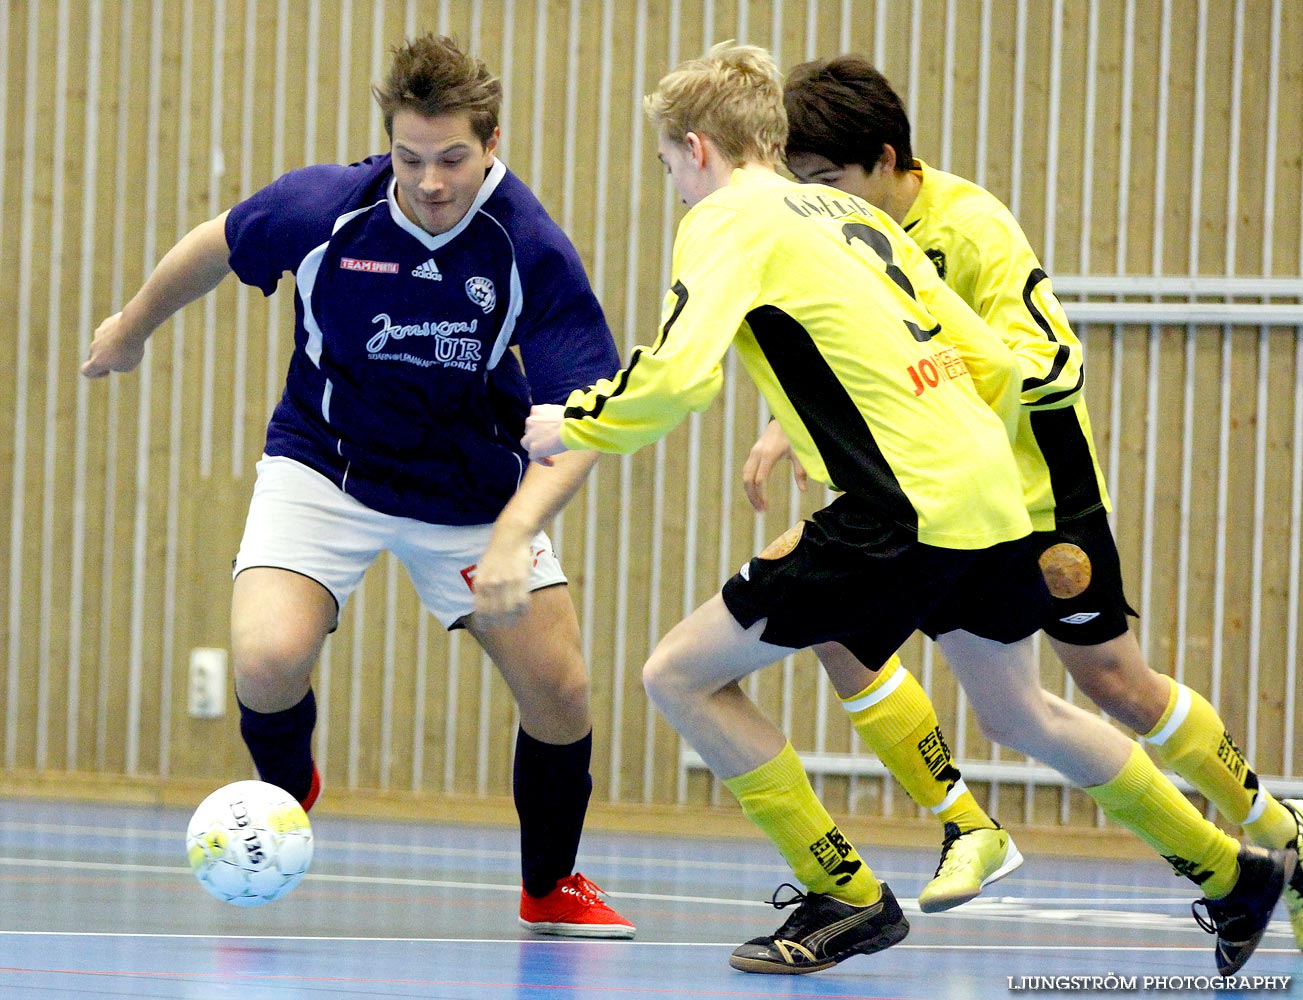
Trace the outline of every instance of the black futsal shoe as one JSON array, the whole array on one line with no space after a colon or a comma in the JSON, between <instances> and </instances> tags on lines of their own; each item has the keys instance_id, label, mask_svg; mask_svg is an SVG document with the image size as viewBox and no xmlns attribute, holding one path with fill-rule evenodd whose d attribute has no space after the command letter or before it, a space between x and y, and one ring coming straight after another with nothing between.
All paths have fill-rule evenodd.
<instances>
[{"instance_id":1,"label":"black futsal shoe","mask_svg":"<svg viewBox=\"0 0 1303 1000\"><path fill-rule=\"evenodd\" d=\"M823 894L803 893L786 883L775 892L770 904L779 909L797 904L797 909L773 935L755 938L735 949L728 963L743 972L778 974L805 974L826 969L854 955L875 953L897 943L906 937L909 925L889 887L883 882L881 900L867 906L855 906ZM792 889L797 895L780 902L776 894L784 887Z\"/></svg>"},{"instance_id":2,"label":"black futsal shoe","mask_svg":"<svg viewBox=\"0 0 1303 1000\"><path fill-rule=\"evenodd\" d=\"M1297 855L1291 850L1269 850L1242 844L1238 854L1239 876L1230 893L1222 899L1201 899L1192 904L1192 911L1197 923L1208 932L1216 935L1215 955L1218 974L1223 977L1237 972L1250 958L1264 935L1275 907L1298 864ZM1199 912L1200 905L1206 910L1206 916Z\"/></svg>"}]
</instances>

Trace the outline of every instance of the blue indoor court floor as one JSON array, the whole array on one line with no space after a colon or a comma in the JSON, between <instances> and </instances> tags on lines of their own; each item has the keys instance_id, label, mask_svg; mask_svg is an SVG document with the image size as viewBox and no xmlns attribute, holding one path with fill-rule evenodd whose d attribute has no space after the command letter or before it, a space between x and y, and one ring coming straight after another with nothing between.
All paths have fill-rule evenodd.
<instances>
[{"instance_id":1,"label":"blue indoor court floor","mask_svg":"<svg viewBox=\"0 0 1303 1000\"><path fill-rule=\"evenodd\" d=\"M578 865L640 929L635 942L535 939L517 926L518 872L514 829L314 816L316 855L311 873L289 897L265 907L243 910L212 900L195 884L184 858L183 839L188 813L168 808L0 799L0 1000L46 1000L87 997L312 1000L393 997L481 1000L655 1000L802 997L909 1000L1068 995L1091 992L1017 989L1025 977L1112 975L1129 978L1213 975L1212 939L1189 916L1190 891L1158 861L1071 860L1038 853L979 900L944 915L920 915L913 898L936 866L936 845L904 850L861 843L876 870L895 890L912 922L906 941L879 955L854 958L829 971L803 977L747 975L729 969L727 955L738 942L773 929L786 917L763 902L787 876L783 863L765 842L589 833ZM1241 975L1292 977L1286 988L1243 993L1203 988L1127 990L1123 996L1303 996L1296 979L1303 970L1282 906L1262 946Z\"/></svg>"}]
</instances>

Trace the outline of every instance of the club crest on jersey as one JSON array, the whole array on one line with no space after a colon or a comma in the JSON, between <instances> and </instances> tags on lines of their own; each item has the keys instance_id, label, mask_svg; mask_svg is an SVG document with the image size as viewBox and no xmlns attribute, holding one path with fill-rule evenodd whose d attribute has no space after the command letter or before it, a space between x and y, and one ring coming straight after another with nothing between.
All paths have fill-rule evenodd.
<instances>
[{"instance_id":1,"label":"club crest on jersey","mask_svg":"<svg viewBox=\"0 0 1303 1000\"><path fill-rule=\"evenodd\" d=\"M936 248L925 249L926 256L933 262L940 278L945 279L947 271L947 267L946 258L944 252Z\"/></svg>"},{"instance_id":2,"label":"club crest on jersey","mask_svg":"<svg viewBox=\"0 0 1303 1000\"><path fill-rule=\"evenodd\" d=\"M468 297L486 314L491 313L496 304L496 294L494 284L490 279L480 276L474 276L467 280L465 286Z\"/></svg>"}]
</instances>

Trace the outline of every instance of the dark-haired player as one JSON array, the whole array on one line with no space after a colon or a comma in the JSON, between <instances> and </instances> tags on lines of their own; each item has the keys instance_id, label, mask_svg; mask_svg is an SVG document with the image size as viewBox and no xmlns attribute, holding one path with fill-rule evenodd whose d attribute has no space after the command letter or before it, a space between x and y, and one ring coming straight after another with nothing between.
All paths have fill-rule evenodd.
<instances>
[{"instance_id":1,"label":"dark-haired player","mask_svg":"<svg viewBox=\"0 0 1303 1000\"><path fill-rule=\"evenodd\" d=\"M784 101L790 124L785 161L800 180L832 186L876 205L902 226L933 262L943 280L996 331L1020 360L1023 408L1014 445L1037 538L1037 553L1054 601L1041 626L1079 688L1109 714L1143 736L1163 763L1185 778L1257 844L1274 848L1303 846L1302 803L1276 801L1249 766L1214 708L1198 692L1150 669L1126 620L1133 613L1125 598L1118 553L1108 520L1108 496L1096 457L1084 396L1063 405L1084 383L1081 347L1027 238L1007 208L981 186L926 164L912 156L910 124L901 100L881 73L862 57L849 55L795 66L786 78ZM818 651L838 690L854 698L882 687L895 662L875 679L847 648L831 643ZM910 727L924 699L884 701L857 728L872 747L884 742L883 734ZM753 451L745 476L750 497L763 501L765 475L787 447L775 425ZM949 838L938 877L950 862L978 871L993 862ZM1303 948L1303 874L1301 870L1285 893L1296 939Z\"/></svg>"},{"instance_id":2,"label":"dark-haired player","mask_svg":"<svg viewBox=\"0 0 1303 1000\"><path fill-rule=\"evenodd\" d=\"M1031 645L1050 599L1033 551L1032 529L1011 444L1020 410L1021 366L999 337L939 279L930 261L889 216L862 200L822 186L804 188L776 174L787 132L779 73L763 49L725 44L667 74L647 101L661 159L689 210L678 227L661 331L618 375L572 394L564 405L533 406L524 437L532 459L548 462L572 449L632 452L664 435L692 411L705 409L723 385L722 358L732 345L810 474L843 494L749 562L714 596L671 630L652 653L642 675L650 697L779 849L806 890L775 906L798 904L781 928L734 949L731 965L749 972L805 974L903 940L909 926L889 888L875 877L818 800L792 747L742 690L738 680L798 649L829 641L848 642L881 664L916 628L936 637L988 735L1056 768L1201 888L1217 941L1217 968L1224 976L1244 964L1260 940L1296 859L1290 852L1244 847L1204 819L1133 741L1102 720L1041 689Z\"/></svg>"},{"instance_id":3,"label":"dark-haired player","mask_svg":"<svg viewBox=\"0 0 1303 1000\"><path fill-rule=\"evenodd\" d=\"M595 885L573 869L591 788L589 687L576 618L562 571L542 526L573 496L593 465L593 456L576 456L549 469L529 465L518 441L530 401L554 401L618 368L617 351L577 254L531 192L496 157L501 87L484 66L447 39L428 35L396 49L387 79L374 89L391 142L391 151L348 166L322 165L292 171L181 239L122 310L101 323L81 372L92 377L136 367L149 334L174 312L212 289L229 273L271 295L285 272L295 276L296 339L283 397L272 416L236 565L232 607L232 647L242 734L262 778L283 787L310 808L321 787L309 744L317 713L309 676L348 596L383 550L402 560L426 608L447 628L466 627L492 658L520 705L513 788L522 831L521 924L539 933L630 938L635 927L603 902Z\"/></svg>"}]
</instances>

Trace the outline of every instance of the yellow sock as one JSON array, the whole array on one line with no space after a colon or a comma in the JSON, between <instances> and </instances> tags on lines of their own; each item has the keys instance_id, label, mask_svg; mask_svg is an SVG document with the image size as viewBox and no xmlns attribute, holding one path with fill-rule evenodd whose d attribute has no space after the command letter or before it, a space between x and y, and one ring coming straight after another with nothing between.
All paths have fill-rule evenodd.
<instances>
[{"instance_id":1,"label":"yellow sock","mask_svg":"<svg viewBox=\"0 0 1303 1000\"><path fill-rule=\"evenodd\" d=\"M1211 899L1222 898L1231 890L1238 876L1238 842L1201 817L1185 796L1164 777L1138 744L1134 744L1130 757L1117 776L1103 784L1084 789L1098 804L1108 817L1130 829L1157 850L1179 875L1189 878Z\"/></svg>"},{"instance_id":2,"label":"yellow sock","mask_svg":"<svg viewBox=\"0 0 1303 1000\"><path fill-rule=\"evenodd\" d=\"M881 897L880 885L869 867L842 834L815 794L797 754L788 743L777 757L751 771L723 782L737 798L745 815L767 835L790 865L797 879L813 892L830 895L856 906L871 905Z\"/></svg>"},{"instance_id":3,"label":"yellow sock","mask_svg":"<svg viewBox=\"0 0 1303 1000\"><path fill-rule=\"evenodd\" d=\"M931 811L944 823L955 822L962 832L996 826L968 790L959 771L955 768L931 701L919 683L894 653L870 685L853 697L841 699L858 734L883 762L914 802Z\"/></svg>"},{"instance_id":4,"label":"yellow sock","mask_svg":"<svg viewBox=\"0 0 1303 1000\"><path fill-rule=\"evenodd\" d=\"M1152 731L1144 736L1165 766L1183 777L1211 801L1223 816L1242 827L1249 838L1260 846L1279 848L1292 843L1298 834L1294 818L1260 783L1211 704L1197 692L1168 678L1171 690L1167 708Z\"/></svg>"}]
</instances>

